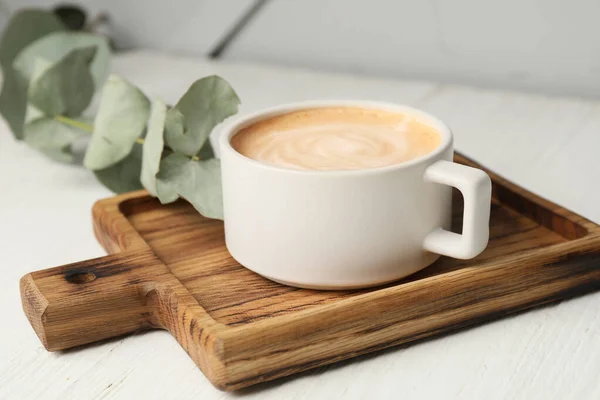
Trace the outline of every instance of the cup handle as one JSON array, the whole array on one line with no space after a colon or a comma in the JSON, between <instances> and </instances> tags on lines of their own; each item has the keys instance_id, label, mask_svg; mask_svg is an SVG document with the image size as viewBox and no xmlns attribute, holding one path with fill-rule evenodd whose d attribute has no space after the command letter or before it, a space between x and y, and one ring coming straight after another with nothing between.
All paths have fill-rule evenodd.
<instances>
[{"instance_id":1,"label":"cup handle","mask_svg":"<svg viewBox=\"0 0 600 400\"><path fill-rule=\"evenodd\" d=\"M447 161L438 161L427 168L424 175L425 181L448 185L456 188L462 193L464 200L464 213L462 234L457 234L441 228L437 228L426 236L423 245L424 249L431 252L460 259L470 259L481 253L487 245L489 238L489 225L491 201L491 181L488 175L482 170Z\"/></svg>"}]
</instances>

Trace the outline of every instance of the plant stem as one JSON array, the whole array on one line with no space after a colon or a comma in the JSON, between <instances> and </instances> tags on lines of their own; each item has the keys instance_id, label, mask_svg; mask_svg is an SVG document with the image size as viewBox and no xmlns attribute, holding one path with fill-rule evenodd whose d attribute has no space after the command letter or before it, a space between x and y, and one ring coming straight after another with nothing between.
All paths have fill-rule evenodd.
<instances>
[{"instance_id":1,"label":"plant stem","mask_svg":"<svg viewBox=\"0 0 600 400\"><path fill-rule=\"evenodd\" d=\"M146 141L145 140L144 138L137 138L136 141L136 143L141 144L142 144Z\"/></svg>"},{"instance_id":2,"label":"plant stem","mask_svg":"<svg viewBox=\"0 0 600 400\"><path fill-rule=\"evenodd\" d=\"M55 121L56 120L67 125L77 128L91 134L93 131L93 125L89 124L79 121L60 115L58 115L54 116Z\"/></svg>"}]
</instances>

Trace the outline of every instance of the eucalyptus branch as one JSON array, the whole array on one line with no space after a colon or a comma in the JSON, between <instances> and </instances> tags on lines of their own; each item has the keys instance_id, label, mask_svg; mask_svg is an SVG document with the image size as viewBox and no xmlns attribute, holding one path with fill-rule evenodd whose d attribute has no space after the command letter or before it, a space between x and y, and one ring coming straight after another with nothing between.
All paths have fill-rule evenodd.
<instances>
[{"instance_id":1,"label":"eucalyptus branch","mask_svg":"<svg viewBox=\"0 0 600 400\"><path fill-rule=\"evenodd\" d=\"M72 153L73 143L85 134L91 135L83 162L84 166L93 172L102 184L117 193L144 188L164 204L183 198L188 201L203 215L213 218L222 218L220 164L209 142L209 135L216 125L237 112L239 99L231 86L217 75L196 80L175 105L169 106L158 99L149 99L140 89L118 76L107 77L110 48L107 38L89 33L71 31L52 13L39 10L26 10L15 14L9 22L0 41L0 66L4 72L2 91L0 95L0 112L7 121L17 140L24 140L27 145L60 162L72 162L74 158ZM81 114L88 108L96 90L102 88L98 111L93 124L82 120Z\"/></svg>"}]
</instances>

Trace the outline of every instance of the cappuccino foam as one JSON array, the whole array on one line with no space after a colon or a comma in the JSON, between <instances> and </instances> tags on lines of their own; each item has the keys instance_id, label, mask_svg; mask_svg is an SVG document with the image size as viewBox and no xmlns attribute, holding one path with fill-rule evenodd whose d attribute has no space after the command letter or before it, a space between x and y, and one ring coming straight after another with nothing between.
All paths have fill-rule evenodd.
<instances>
[{"instance_id":1,"label":"cappuccino foam","mask_svg":"<svg viewBox=\"0 0 600 400\"><path fill-rule=\"evenodd\" d=\"M441 137L437 130L410 113L399 113L355 107L330 107L299 110L267 118L241 129L231 140L233 148L246 157L269 164L295 169L308 170L348 170L378 168L403 163L431 152L441 144Z\"/></svg>"}]
</instances>

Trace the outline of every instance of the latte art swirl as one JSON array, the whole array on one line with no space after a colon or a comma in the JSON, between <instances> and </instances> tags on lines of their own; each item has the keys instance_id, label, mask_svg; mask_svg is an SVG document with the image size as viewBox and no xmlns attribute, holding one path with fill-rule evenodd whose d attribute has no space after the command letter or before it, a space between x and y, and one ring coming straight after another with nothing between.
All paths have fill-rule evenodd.
<instances>
[{"instance_id":1,"label":"latte art swirl","mask_svg":"<svg viewBox=\"0 0 600 400\"><path fill-rule=\"evenodd\" d=\"M257 143L252 158L269 162L273 164L295 168L328 170L333 169L346 169L371 168L394 164L405 158L407 151L406 139L392 128L378 130L377 135L373 135L373 127L365 125L342 124L329 124L293 129L285 131L274 131L272 135Z\"/></svg>"},{"instance_id":2,"label":"latte art swirl","mask_svg":"<svg viewBox=\"0 0 600 400\"><path fill-rule=\"evenodd\" d=\"M347 170L377 168L402 163L428 153L437 147L441 141L438 133L431 127L408 115L356 108L325 108L304 110L273 117L246 127L232 138L232 146L243 155L262 162L289 168L311 170Z\"/></svg>"}]
</instances>

